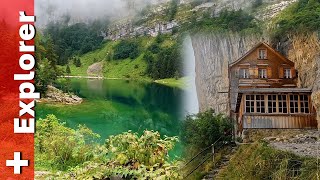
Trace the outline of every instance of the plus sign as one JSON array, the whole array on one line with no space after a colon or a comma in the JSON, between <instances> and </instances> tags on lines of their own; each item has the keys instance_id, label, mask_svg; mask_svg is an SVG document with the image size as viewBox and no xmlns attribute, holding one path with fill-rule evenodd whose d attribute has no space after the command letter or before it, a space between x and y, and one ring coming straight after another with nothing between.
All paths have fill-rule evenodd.
<instances>
[{"instance_id":1,"label":"plus sign","mask_svg":"<svg viewBox=\"0 0 320 180\"><path fill-rule=\"evenodd\" d=\"M9 166L14 167L14 174L21 174L21 167L26 166L28 166L28 160L21 160L21 152L14 152L14 160L6 160L6 166Z\"/></svg>"}]
</instances>

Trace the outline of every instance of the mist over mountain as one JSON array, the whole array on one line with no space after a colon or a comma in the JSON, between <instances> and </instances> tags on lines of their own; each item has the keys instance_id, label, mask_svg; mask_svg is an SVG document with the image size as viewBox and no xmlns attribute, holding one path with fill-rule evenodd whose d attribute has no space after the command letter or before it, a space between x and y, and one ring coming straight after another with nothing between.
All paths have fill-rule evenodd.
<instances>
[{"instance_id":1,"label":"mist over mountain","mask_svg":"<svg viewBox=\"0 0 320 180\"><path fill-rule=\"evenodd\" d=\"M149 5L159 4L170 1L168 0L35 0L35 13L37 17L37 22L38 26L45 26L48 22L60 20L64 17L69 16L71 22L84 22L97 19L106 18L114 18L112 19L122 18L133 15L138 12L145 7Z\"/></svg>"}]
</instances>

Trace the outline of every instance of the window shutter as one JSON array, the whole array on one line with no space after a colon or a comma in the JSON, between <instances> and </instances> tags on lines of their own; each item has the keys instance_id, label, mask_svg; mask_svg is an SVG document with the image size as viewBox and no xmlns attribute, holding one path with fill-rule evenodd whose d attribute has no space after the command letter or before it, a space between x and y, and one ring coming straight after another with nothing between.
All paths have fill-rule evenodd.
<instances>
[{"instance_id":1,"label":"window shutter","mask_svg":"<svg viewBox=\"0 0 320 180\"><path fill-rule=\"evenodd\" d=\"M268 78L272 78L272 71L271 67L267 67L267 76Z\"/></svg>"},{"instance_id":2,"label":"window shutter","mask_svg":"<svg viewBox=\"0 0 320 180\"><path fill-rule=\"evenodd\" d=\"M296 69L293 67L291 67L291 74L292 78L296 78Z\"/></svg>"},{"instance_id":3,"label":"window shutter","mask_svg":"<svg viewBox=\"0 0 320 180\"><path fill-rule=\"evenodd\" d=\"M255 74L255 69L252 67L250 67L249 69L249 73L250 77L249 75L250 78L254 78Z\"/></svg>"},{"instance_id":4,"label":"window shutter","mask_svg":"<svg viewBox=\"0 0 320 180\"><path fill-rule=\"evenodd\" d=\"M259 69L260 68L256 67L254 69L254 78L257 78L255 79L259 78Z\"/></svg>"},{"instance_id":5,"label":"window shutter","mask_svg":"<svg viewBox=\"0 0 320 180\"><path fill-rule=\"evenodd\" d=\"M279 78L284 78L284 69L285 68L281 67L279 69Z\"/></svg>"},{"instance_id":6,"label":"window shutter","mask_svg":"<svg viewBox=\"0 0 320 180\"><path fill-rule=\"evenodd\" d=\"M254 69L254 78L259 78L259 68L257 67L255 68Z\"/></svg>"}]
</instances>

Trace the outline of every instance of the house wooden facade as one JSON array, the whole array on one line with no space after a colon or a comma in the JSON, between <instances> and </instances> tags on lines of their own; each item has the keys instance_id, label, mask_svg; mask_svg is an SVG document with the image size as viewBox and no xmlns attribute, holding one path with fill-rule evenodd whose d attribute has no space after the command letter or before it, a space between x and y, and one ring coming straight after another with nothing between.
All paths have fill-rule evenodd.
<instances>
[{"instance_id":1,"label":"house wooden facade","mask_svg":"<svg viewBox=\"0 0 320 180\"><path fill-rule=\"evenodd\" d=\"M233 63L229 67L230 89L230 96L231 114L237 121L237 128L239 133L244 129L274 129L283 128L288 129L292 128L296 129L305 128L317 128L316 113L311 101L311 89L303 88L297 88L297 81L298 75L293 62L289 60L265 43L259 43L241 58Z\"/></svg>"}]
</instances>

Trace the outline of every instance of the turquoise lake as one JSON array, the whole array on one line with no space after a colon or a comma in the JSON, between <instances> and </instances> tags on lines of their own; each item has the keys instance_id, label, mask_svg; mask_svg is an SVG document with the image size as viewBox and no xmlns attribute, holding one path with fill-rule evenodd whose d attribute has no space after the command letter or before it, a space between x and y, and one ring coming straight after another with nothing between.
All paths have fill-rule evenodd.
<instances>
[{"instance_id":1,"label":"turquoise lake","mask_svg":"<svg viewBox=\"0 0 320 180\"><path fill-rule=\"evenodd\" d=\"M63 105L38 103L36 107L37 117L42 118L49 114L54 114L61 120L65 122L68 127L75 128L80 124L84 124L96 133L100 134L101 138L101 143L111 135L116 135L130 130L141 134L144 130L151 130L158 131L163 136L179 136L181 128L181 121L183 120L182 103L183 89L169 87L154 83L141 82L137 81L115 80L81 79L71 79L70 88L73 93L83 98L84 102L79 105ZM171 158L181 155L182 148L181 143L178 143L175 148L170 154Z\"/></svg>"}]
</instances>

